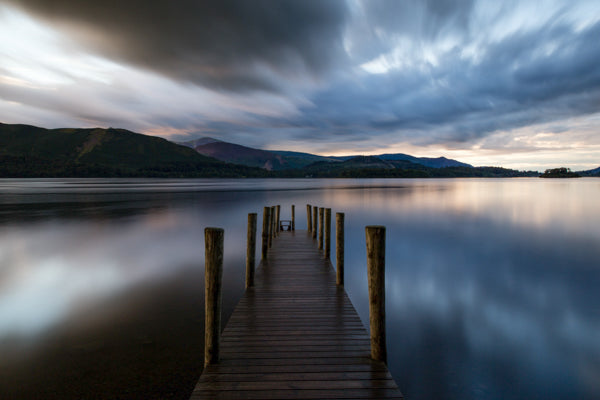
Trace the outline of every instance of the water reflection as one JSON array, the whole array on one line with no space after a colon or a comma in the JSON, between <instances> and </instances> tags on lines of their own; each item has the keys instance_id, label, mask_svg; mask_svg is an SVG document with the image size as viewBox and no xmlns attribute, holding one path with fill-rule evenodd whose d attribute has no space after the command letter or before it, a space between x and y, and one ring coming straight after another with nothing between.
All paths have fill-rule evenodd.
<instances>
[{"instance_id":1,"label":"water reflection","mask_svg":"<svg viewBox=\"0 0 600 400\"><path fill-rule=\"evenodd\" d=\"M270 204L282 204L282 219L289 219L289 206L296 203L297 227L305 228L305 203L327 206L346 213L346 288L364 323L368 323L364 238L364 225L379 224L387 225L387 293L389 369L409 399L481 399L570 398L591 399L600 397L600 346L595 339L600 327L600 301L596 293L600 280L600 213L594 201L600 193L600 183L592 179L561 181L530 179L488 180L123 180L0 180L0 377L0 398L186 398L201 370L203 331L203 229L207 226L225 227L224 321L243 292L246 215Z\"/></svg>"},{"instance_id":2,"label":"water reflection","mask_svg":"<svg viewBox=\"0 0 600 400\"><path fill-rule=\"evenodd\" d=\"M598 379L600 375L600 347L596 338L600 323L599 302L596 289L600 283L598 236L598 212L588 199L578 199L578 192L557 192L555 187L550 187L549 193L540 192L541 186L525 192L538 211L534 218L526 219L528 205L522 194L514 195L523 182L502 181L494 191L483 190L493 184L489 182L461 182L440 187L419 187L404 195L392 196L384 191L368 193L369 202L376 205L371 212L359 213L347 224L351 243L363 239L362 227L371 221L388 225L387 275L388 323L390 342L389 365L405 393L411 398L492 398L515 399L538 398L599 398ZM349 248L352 266L351 281L346 286L365 323L367 293L364 284L364 249L358 246ZM501 196L509 190L514 203ZM574 205L561 213L564 203ZM546 202L547 195L557 196ZM462 190L467 199L455 191ZM513 184L516 188L502 188Z\"/></svg>"}]
</instances>

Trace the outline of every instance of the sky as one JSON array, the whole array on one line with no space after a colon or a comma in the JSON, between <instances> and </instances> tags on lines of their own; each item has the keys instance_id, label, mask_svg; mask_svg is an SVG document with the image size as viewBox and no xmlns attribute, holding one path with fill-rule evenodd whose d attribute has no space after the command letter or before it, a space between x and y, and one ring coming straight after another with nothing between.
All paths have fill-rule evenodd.
<instances>
[{"instance_id":1,"label":"sky","mask_svg":"<svg viewBox=\"0 0 600 400\"><path fill-rule=\"evenodd\" d=\"M600 167L600 2L596 0L504 0L500 2L485 0L129 0L80 1L74 0L0 0L0 121L48 127L115 127L180 141L207 136L252 147L301 151L324 155L403 153L430 157L447 156L467 163L539 171L561 165L578 170Z\"/></svg>"}]
</instances>

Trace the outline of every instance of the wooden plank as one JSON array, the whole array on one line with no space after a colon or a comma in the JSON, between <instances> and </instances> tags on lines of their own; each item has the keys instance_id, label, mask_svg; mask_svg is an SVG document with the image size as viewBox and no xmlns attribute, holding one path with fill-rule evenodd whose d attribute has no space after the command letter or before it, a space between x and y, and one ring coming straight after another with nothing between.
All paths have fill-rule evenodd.
<instances>
[{"instance_id":1,"label":"wooden plank","mask_svg":"<svg viewBox=\"0 0 600 400\"><path fill-rule=\"evenodd\" d=\"M254 381L326 381L345 379L343 380L374 380L389 379L390 375L387 371L375 372L303 372L284 372L277 371L269 373L226 373L212 374L208 373L201 376L201 382L226 382L231 381L235 382Z\"/></svg>"},{"instance_id":2,"label":"wooden plank","mask_svg":"<svg viewBox=\"0 0 600 400\"><path fill-rule=\"evenodd\" d=\"M243 390L239 391L217 389L213 390L209 390L195 389L190 399L193 400L210 399L219 400L258 400L281 399L296 399L300 400L321 399L335 399L339 400L348 399L401 399L403 398L397 389L385 389L381 388L359 389L353 388L351 389L309 390L300 390L296 389L286 390L263 390L259 391Z\"/></svg>"},{"instance_id":3,"label":"wooden plank","mask_svg":"<svg viewBox=\"0 0 600 400\"><path fill-rule=\"evenodd\" d=\"M316 247L316 243L307 231L287 231L279 233L255 274L254 287L249 288L234 310L221 336L221 358L218 363L205 368L190 399L396 399L402 396L384 363L372 360L369 336L343 288L336 285L336 277L331 264Z\"/></svg>"}]
</instances>

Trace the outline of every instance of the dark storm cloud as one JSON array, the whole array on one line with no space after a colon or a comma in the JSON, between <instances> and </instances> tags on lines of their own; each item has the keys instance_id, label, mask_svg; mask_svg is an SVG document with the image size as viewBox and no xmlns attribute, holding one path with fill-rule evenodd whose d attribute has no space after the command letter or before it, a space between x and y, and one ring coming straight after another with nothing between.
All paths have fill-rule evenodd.
<instances>
[{"instance_id":1,"label":"dark storm cloud","mask_svg":"<svg viewBox=\"0 0 600 400\"><path fill-rule=\"evenodd\" d=\"M5 73L35 84L18 88L14 81L0 81L0 98L46 112L167 136L160 129L183 135L210 136L258 147L296 144L308 151L328 152L338 147L360 151L407 143L465 149L490 145L514 145L513 130L551 122L565 127L560 139L566 144L580 121L571 121L600 111L600 22L592 22L600 7L592 1L549 0L542 3L511 1L496 3L473 0L313 0L140 1L5 0L64 33L77 44L62 42L75 55L98 55L134 68L103 70L103 84L83 73L87 79L78 78L77 65L50 73L58 76L73 72L57 90L45 86L36 90L35 77L14 67L28 58L22 54ZM32 60L41 75L55 63Z\"/></svg>"},{"instance_id":2,"label":"dark storm cloud","mask_svg":"<svg viewBox=\"0 0 600 400\"><path fill-rule=\"evenodd\" d=\"M553 24L529 32L518 32L496 43L489 43L477 59L463 57L459 48L452 49L439 57L438 65L421 64L413 68L393 69L383 74L364 74L359 84L344 80L311 98L314 106L303 109L300 119L290 120L290 126L305 126L312 131L326 129L330 134L350 137L354 134L361 137L366 132L374 136L396 131L400 140L408 139L417 144L448 142L465 142L486 136L498 130L505 130L598 112L600 104L600 40L600 22L579 32L569 25ZM306 136L313 139L312 134Z\"/></svg>"},{"instance_id":3,"label":"dark storm cloud","mask_svg":"<svg viewBox=\"0 0 600 400\"><path fill-rule=\"evenodd\" d=\"M318 80L343 57L340 33L345 21L345 3L337 0L319 1L271 0L223 0L207 1L185 0L130 0L81 1L63 0L10 0L15 4L69 32L75 40L81 41L109 58L159 72L172 78L210 87L231 90L279 90L297 80L302 83Z\"/></svg>"}]
</instances>

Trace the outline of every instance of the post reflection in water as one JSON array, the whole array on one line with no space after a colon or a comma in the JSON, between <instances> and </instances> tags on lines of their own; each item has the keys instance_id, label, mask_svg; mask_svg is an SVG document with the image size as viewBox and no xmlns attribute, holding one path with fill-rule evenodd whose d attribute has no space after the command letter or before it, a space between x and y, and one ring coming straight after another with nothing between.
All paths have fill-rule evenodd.
<instances>
[{"instance_id":1,"label":"post reflection in water","mask_svg":"<svg viewBox=\"0 0 600 400\"><path fill-rule=\"evenodd\" d=\"M261 213L264 205L282 204L282 216L289 216L291 203L296 205L297 229L305 229L304 204L323 206L345 213L346 258L345 287L365 324L369 324L366 276L365 225L387 226L387 298L388 366L408 399L492 399L561 398L595 399L600 397L600 346L596 338L600 328L600 301L596 293L600 282L600 211L596 206L600 185L592 179L562 181L533 179L377 180L67 180L0 180L0 388L0 398L187 398L202 368L203 324L203 228L214 225L225 228L224 322L244 291L245 240L247 213Z\"/></svg>"}]
</instances>

